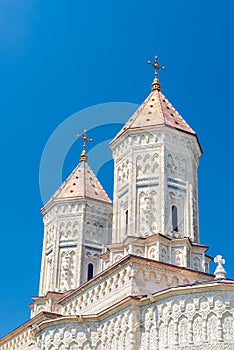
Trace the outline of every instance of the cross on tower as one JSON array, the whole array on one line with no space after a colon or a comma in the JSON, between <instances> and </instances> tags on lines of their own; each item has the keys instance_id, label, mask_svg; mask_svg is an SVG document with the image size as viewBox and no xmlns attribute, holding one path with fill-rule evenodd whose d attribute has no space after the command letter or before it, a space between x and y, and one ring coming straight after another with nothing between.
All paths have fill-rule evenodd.
<instances>
[{"instance_id":1,"label":"cross on tower","mask_svg":"<svg viewBox=\"0 0 234 350\"><path fill-rule=\"evenodd\" d=\"M93 139L88 137L87 136L86 132L87 132L85 129L82 135L77 135L77 139L78 138L83 140L83 150L81 154L80 159L82 161L87 161L88 157L87 156L86 150L87 146L87 142L93 142Z\"/></svg>"},{"instance_id":2,"label":"cross on tower","mask_svg":"<svg viewBox=\"0 0 234 350\"><path fill-rule=\"evenodd\" d=\"M87 130L84 130L84 131L82 135L77 135L77 139L78 138L83 140L83 150L87 151L86 150L86 146L87 142L93 142L93 139L88 137L87 136Z\"/></svg>"},{"instance_id":3,"label":"cross on tower","mask_svg":"<svg viewBox=\"0 0 234 350\"><path fill-rule=\"evenodd\" d=\"M165 67L160 65L158 61L158 56L156 55L154 59L154 62L148 61L147 62L147 63L152 65L153 66L155 71L154 70L155 79L158 79L158 72L160 69L165 70Z\"/></svg>"},{"instance_id":4,"label":"cross on tower","mask_svg":"<svg viewBox=\"0 0 234 350\"><path fill-rule=\"evenodd\" d=\"M217 255L214 259L214 262L219 264L217 265L220 267L225 264L225 259L223 259L221 255Z\"/></svg>"},{"instance_id":5,"label":"cross on tower","mask_svg":"<svg viewBox=\"0 0 234 350\"><path fill-rule=\"evenodd\" d=\"M225 275L226 277L226 272L223 266L225 264L225 260L221 255L217 255L214 259L214 262L218 264L214 273L215 277L215 279L222 279L226 278Z\"/></svg>"}]
</instances>

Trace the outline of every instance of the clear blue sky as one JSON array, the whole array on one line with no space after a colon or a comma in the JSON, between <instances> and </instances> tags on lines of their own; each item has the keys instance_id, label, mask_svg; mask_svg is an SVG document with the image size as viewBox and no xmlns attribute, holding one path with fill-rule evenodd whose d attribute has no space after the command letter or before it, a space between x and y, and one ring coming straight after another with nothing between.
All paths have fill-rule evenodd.
<instances>
[{"instance_id":1,"label":"clear blue sky","mask_svg":"<svg viewBox=\"0 0 234 350\"><path fill-rule=\"evenodd\" d=\"M101 0L97 1L57 0L1 0L0 5L0 54L1 176L1 248L0 261L1 277L0 300L0 336L5 334L30 318L27 304L31 302L31 296L37 295L39 277L43 228L40 210L42 203L40 196L38 179L40 159L47 140L58 125L70 115L86 107L105 102L122 102L141 103L150 91L153 71L145 62L158 53L161 63L168 69L160 74L163 92L198 134L204 153L200 165L199 176L200 220L201 242L210 245L209 254L214 255L220 253L225 257L228 276L234 278L233 235L233 132L234 120L232 103L234 74L233 27L234 1L219 1L183 0L147 1L133 0L125 1ZM65 161L64 174L68 174L79 160L80 145L75 145ZM111 192L112 175L104 176L105 172L101 170L100 175L105 187ZM103 135L95 130L91 136L99 143ZM113 136L113 130L107 128L105 132Z\"/></svg>"}]
</instances>

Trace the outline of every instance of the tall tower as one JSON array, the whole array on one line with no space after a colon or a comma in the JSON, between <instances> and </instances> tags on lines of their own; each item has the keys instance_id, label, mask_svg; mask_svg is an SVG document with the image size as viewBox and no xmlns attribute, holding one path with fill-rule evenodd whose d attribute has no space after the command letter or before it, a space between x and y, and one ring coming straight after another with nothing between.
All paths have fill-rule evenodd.
<instances>
[{"instance_id":1,"label":"tall tower","mask_svg":"<svg viewBox=\"0 0 234 350\"><path fill-rule=\"evenodd\" d=\"M115 167L114 187L113 242L121 242L128 236L146 237L158 233L173 237L187 237L193 242L199 242L197 172L200 157L202 152L195 132L186 122L162 93L158 76L158 69L163 68L159 64L156 57L152 64L155 69L155 78L152 84L152 91L136 112L127 122L111 143Z\"/></svg>"},{"instance_id":2,"label":"tall tower","mask_svg":"<svg viewBox=\"0 0 234 350\"><path fill-rule=\"evenodd\" d=\"M86 152L86 142L89 140L85 131L82 136L84 143L84 149L80 157L80 163L47 203L42 210L44 225L44 237L41 268L39 296L44 296L48 291L63 292L73 289L90 279L96 274L100 272L100 263L99 254L103 252L107 244L110 243L111 236L112 205L111 201L88 164L88 158Z\"/></svg>"}]
</instances>

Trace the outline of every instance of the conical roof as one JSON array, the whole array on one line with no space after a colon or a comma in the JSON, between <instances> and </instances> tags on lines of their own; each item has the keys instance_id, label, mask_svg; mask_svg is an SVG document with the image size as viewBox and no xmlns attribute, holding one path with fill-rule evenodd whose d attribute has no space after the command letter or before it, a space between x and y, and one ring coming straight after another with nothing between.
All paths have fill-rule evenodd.
<instances>
[{"instance_id":1,"label":"conical roof","mask_svg":"<svg viewBox=\"0 0 234 350\"><path fill-rule=\"evenodd\" d=\"M149 95L146 99L132 116L126 123L111 143L112 143L117 139L123 134L124 134L129 130L133 130L150 128L165 125L188 133L196 135L195 131L191 128L178 112L163 94L159 88L153 88L152 92Z\"/></svg>"},{"instance_id":2,"label":"conical roof","mask_svg":"<svg viewBox=\"0 0 234 350\"><path fill-rule=\"evenodd\" d=\"M93 199L109 203L113 203L112 202L105 191L92 170L86 161L82 160L69 176L59 188L51 198L46 205L46 208L50 204L55 201L62 200L84 199L86 198Z\"/></svg>"}]
</instances>

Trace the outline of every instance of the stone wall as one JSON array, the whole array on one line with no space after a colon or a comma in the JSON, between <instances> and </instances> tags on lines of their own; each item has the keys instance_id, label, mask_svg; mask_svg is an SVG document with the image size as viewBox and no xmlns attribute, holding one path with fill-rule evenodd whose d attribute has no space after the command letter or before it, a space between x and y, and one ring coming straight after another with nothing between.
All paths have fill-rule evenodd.
<instances>
[{"instance_id":1,"label":"stone wall","mask_svg":"<svg viewBox=\"0 0 234 350\"><path fill-rule=\"evenodd\" d=\"M165 292L163 296L159 296L148 299L137 300L133 299L120 309L116 308L110 312L107 310L98 316L93 315L80 317L76 316L69 316L43 322L32 330L28 330L0 346L0 350L92 350L167 350L229 350L234 349L234 293L233 288L215 285L206 288L202 286L192 290L184 288L178 293Z\"/></svg>"}]
</instances>

